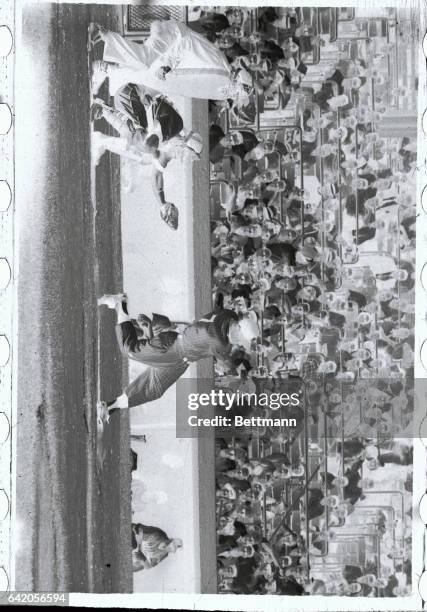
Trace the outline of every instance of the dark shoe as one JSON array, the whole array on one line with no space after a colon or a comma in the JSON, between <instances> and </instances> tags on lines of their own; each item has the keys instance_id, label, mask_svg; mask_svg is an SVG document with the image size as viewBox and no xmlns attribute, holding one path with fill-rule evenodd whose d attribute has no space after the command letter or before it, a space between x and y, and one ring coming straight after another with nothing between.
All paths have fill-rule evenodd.
<instances>
[{"instance_id":1,"label":"dark shoe","mask_svg":"<svg viewBox=\"0 0 427 612\"><path fill-rule=\"evenodd\" d=\"M94 102L91 106L90 111L90 121L93 122L102 118L103 111L103 107L98 102Z\"/></svg>"}]
</instances>

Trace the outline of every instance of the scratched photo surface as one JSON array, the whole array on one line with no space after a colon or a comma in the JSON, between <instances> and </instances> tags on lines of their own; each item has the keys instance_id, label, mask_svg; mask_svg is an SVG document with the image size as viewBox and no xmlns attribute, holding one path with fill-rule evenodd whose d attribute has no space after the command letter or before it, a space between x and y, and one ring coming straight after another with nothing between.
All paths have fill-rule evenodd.
<instances>
[{"instance_id":1,"label":"scratched photo surface","mask_svg":"<svg viewBox=\"0 0 427 612\"><path fill-rule=\"evenodd\" d=\"M413 441L415 321L415 261L417 174L418 57L422 36L418 7L281 7L129 5L24 3L16 61L18 86L16 158L19 279L18 294L15 581L18 590L39 591L384 597L398 598L413 594ZM214 428L204 437L177 436L177 380L210 381L211 389L249 394L246 403L215 413L229 417L244 414L251 424L225 432ZM296 406L252 405L249 397L295 392L301 399ZM279 424L292 417L296 427Z\"/></svg>"}]
</instances>

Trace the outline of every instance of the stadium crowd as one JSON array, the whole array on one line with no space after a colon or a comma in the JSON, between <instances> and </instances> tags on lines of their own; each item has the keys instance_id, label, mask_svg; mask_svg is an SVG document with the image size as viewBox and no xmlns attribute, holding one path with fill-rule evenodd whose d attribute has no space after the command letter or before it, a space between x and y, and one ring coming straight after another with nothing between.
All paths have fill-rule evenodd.
<instances>
[{"instance_id":1,"label":"stadium crowd","mask_svg":"<svg viewBox=\"0 0 427 612\"><path fill-rule=\"evenodd\" d=\"M242 66L253 78L253 90L245 104L234 100L210 101L210 136L213 294L215 303L240 313L256 312L262 335L247 349L234 347L231 365L216 360L216 383L218 387L252 393L300 390L301 405L289 410L244 406L244 415L296 416L298 428L256 427L217 435L216 448L218 566L219 592L396 596L409 592L411 578L410 551L410 507L399 501L412 485L412 446L405 436L412 412L414 344L415 186L416 140L396 124L394 134L385 128L390 110L410 106L409 94L392 68L399 42L392 13L366 24L349 11L344 15L337 9L223 9L190 14L190 24L221 48L236 71ZM393 485L383 483L393 467L400 477ZM340 17L344 22L349 36L340 35Z\"/></svg>"}]
</instances>

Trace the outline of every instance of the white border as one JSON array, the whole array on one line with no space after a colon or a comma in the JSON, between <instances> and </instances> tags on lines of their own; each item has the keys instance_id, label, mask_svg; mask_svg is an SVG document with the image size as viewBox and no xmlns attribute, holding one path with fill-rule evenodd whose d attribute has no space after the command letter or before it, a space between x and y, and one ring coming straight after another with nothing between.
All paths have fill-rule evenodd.
<instances>
[{"instance_id":1,"label":"white border","mask_svg":"<svg viewBox=\"0 0 427 612\"><path fill-rule=\"evenodd\" d=\"M16 283L16 271L14 267L14 233L13 229L14 213L14 165L13 161L14 143L14 121L6 135L0 135L0 180L6 180L12 193L12 201L7 211L0 213L0 257L7 260L11 270L11 279L8 285L4 290L0 290L0 334L6 336L10 345L9 362L1 368L0 381L0 411L4 413L9 421L9 435L7 439L0 447L0 489L4 490L9 500L9 510L7 516L0 522L0 566L2 570L0 585L7 576L9 585L11 581L12 556L10 546L10 533L14 508L14 494L15 480L12 465L12 439L13 369L15 362L14 347L14 327L15 321L14 310ZM14 55L13 48L7 57L0 57L0 102L8 104L13 118L14 114ZM0 25L6 25L14 35L14 5L12 0L2 0L0 7Z\"/></svg>"}]
</instances>

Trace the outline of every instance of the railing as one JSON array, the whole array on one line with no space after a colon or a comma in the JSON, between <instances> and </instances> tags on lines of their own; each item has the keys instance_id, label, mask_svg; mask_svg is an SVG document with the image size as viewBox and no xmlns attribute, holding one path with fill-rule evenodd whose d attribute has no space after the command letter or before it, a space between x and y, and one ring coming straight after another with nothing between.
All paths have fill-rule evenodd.
<instances>
[{"instance_id":1,"label":"railing","mask_svg":"<svg viewBox=\"0 0 427 612\"><path fill-rule=\"evenodd\" d=\"M249 458L269 458L276 447L286 457L290 474L293 465L298 467L298 475L287 475L276 493L269 484L261 499L263 535L273 547L280 533L287 533L294 539L303 538L302 555L306 557L306 577L324 568L341 568L345 562L365 569L365 548L373 546L377 575L381 575L381 550L385 547L381 534L368 532L363 517L374 518L379 510L386 516L386 529L390 536L394 567L399 557L395 554L399 542L404 540L403 532L397 537L396 521L401 516L404 524L405 506L403 492L396 490L368 490L363 482L363 462L358 472L364 495L391 495L392 501L386 505L356 503L354 513L349 517L346 507L350 493L345 490L349 466L355 460L346 454L348 412L347 397L355 390L363 367L362 324L358 317L365 311L345 300L344 312L355 317L354 330L350 331L329 325L329 329L336 332L338 349L335 358L338 376L332 380L325 373L316 373L313 381L320 394L323 411L315 424L310 423L319 406L311 405L305 382L302 425L298 435L286 437L284 431L279 431L280 442L271 439L258 428L252 436L248 450ZM345 146L342 128L345 111L338 107L333 119L326 128L319 125L323 114L319 106L313 103L309 93L304 94L304 104L295 104L295 116L291 122L285 119L279 126L268 110L283 110L279 95L277 108L260 111L264 106L261 93L255 96L256 116L253 124L239 123L226 113L226 131L250 130L263 140L285 140L285 134L291 130L299 135L298 144L293 137L293 150L298 152L299 189L302 199L299 234L295 241L299 246L309 237L314 237L322 255L332 244L326 224L325 167L322 147L329 139L328 129L338 130L333 168L336 176L338 204L335 213L334 236L341 236L345 228L345 200L351 173L345 175L341 162ZM373 256L383 257L399 271L401 266L400 243L396 247L396 253L361 249L361 206L358 184L363 141L362 128L358 122L351 143L355 152L355 226L353 243L348 257L341 242L334 247L339 268L333 275L333 290L326 290L328 275L324 258L319 262L320 293L317 298L326 312L340 312L329 307L326 293L344 291L352 285L349 276ZM354 9L336 9L330 9L330 41L348 47L348 58L355 45L365 46L369 44L368 25L356 20ZM281 312L278 346L282 364L277 373L289 381L290 372L286 362L292 325L298 323L307 332L309 328L310 302L302 298L294 298L300 314L286 313L286 292L282 289L279 298L273 300ZM301 110L309 110L313 118L318 120L317 145L321 153L313 167L305 168L303 147L304 125ZM268 291L263 294L259 311L260 334L256 359L257 373L263 373L267 381L276 380L265 352L265 309L269 302ZM308 216L304 204L308 204L305 190L308 176L317 178L320 191L319 214L320 227L313 229L306 225ZM320 350L316 340L316 347L299 348L295 353L300 368L305 359L310 358L320 364L328 360L329 356ZM260 171L270 168L273 161L279 180L285 178L281 152L275 150L262 159L258 166ZM351 371L344 366L342 342L354 342L355 382L345 375ZM323 513L309 520L310 492L313 488L321 491L325 505ZM231 182L237 187L244 174L236 158L233 175L216 177L211 181L213 186ZM285 229L295 230L296 226L287 213L286 196L282 191L277 195L280 203L279 219ZM380 411L373 401L371 406L376 417L371 436L381 451L382 427ZM318 36L321 29L319 9L305 9L303 17ZM373 77L369 77L369 107L372 112L378 108L377 100L383 96ZM268 510L268 495L279 497L284 506L283 511L270 520ZM340 23L355 21L359 31L347 38L340 35ZM401 305L401 277L397 273L396 288L398 306L397 327L402 327ZM367 424L367 413L360 398L351 408L358 408L358 425ZM353 540L357 546L350 559L346 552L334 552L334 545L349 547ZM373 354L375 361L370 372L378 376L378 338L374 339ZM370 324L376 329L380 328L379 302L376 296L378 308ZM316 87L324 82L319 78L305 79L304 86ZM319 45L309 66L321 62L322 49ZM340 399L334 410L331 406L331 386ZM313 543L322 543L319 553L313 556L309 550ZM386 63L389 67L398 57L388 54ZM333 486L329 484L331 465L335 466ZM397 206L397 225L401 224L401 209ZM252 12L251 25L257 24L257 13ZM307 285L302 274L298 281L301 288ZM261 249L268 249L268 243L261 239ZM386 29L388 43L390 25L387 20ZM276 31L276 39L280 40L280 32ZM370 130L376 125L371 119Z\"/></svg>"}]
</instances>

